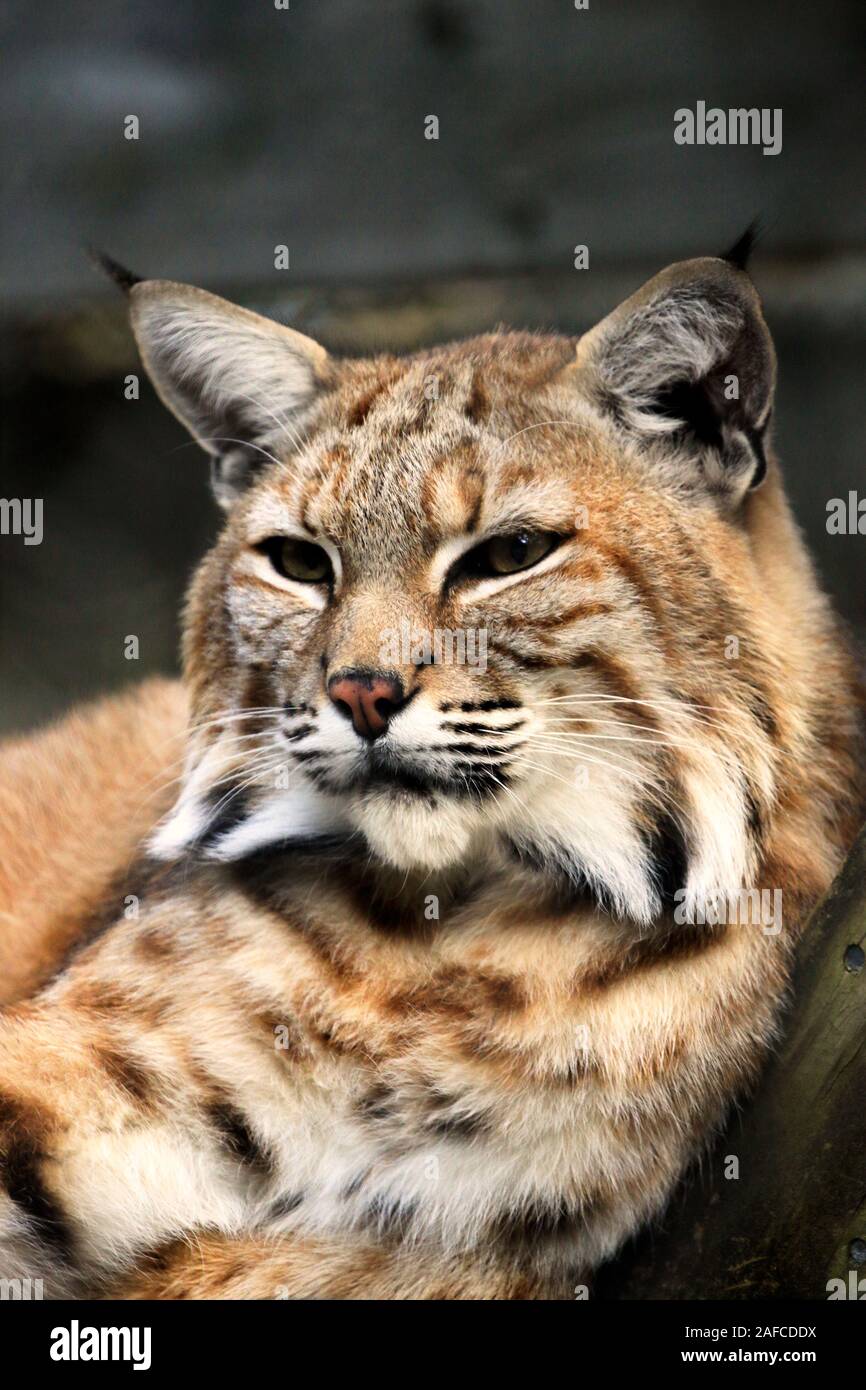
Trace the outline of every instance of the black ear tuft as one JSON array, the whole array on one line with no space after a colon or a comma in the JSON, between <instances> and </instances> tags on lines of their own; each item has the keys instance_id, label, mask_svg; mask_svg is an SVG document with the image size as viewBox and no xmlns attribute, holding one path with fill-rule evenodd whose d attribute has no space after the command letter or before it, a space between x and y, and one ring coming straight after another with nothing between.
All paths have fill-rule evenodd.
<instances>
[{"instance_id":1,"label":"black ear tuft","mask_svg":"<svg viewBox=\"0 0 866 1390\"><path fill-rule=\"evenodd\" d=\"M763 234L763 228L759 217L755 217L738 239L720 258L740 270L747 270L752 253Z\"/></svg>"},{"instance_id":2,"label":"black ear tuft","mask_svg":"<svg viewBox=\"0 0 866 1390\"><path fill-rule=\"evenodd\" d=\"M142 282L144 277L138 276L102 251L89 247L87 252L95 266L102 271L126 294L137 284Z\"/></svg>"}]
</instances>

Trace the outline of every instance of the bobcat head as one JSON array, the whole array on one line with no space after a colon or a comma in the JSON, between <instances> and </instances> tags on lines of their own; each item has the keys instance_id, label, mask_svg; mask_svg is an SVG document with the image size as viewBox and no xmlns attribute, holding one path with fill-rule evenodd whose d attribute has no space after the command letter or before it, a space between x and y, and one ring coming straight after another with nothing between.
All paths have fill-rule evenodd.
<instances>
[{"instance_id":1,"label":"bobcat head","mask_svg":"<svg viewBox=\"0 0 866 1390\"><path fill-rule=\"evenodd\" d=\"M767 619L760 536L782 536L803 565L774 464L765 484L775 354L747 273L723 259L705 258L672 265L579 340L504 331L401 358L338 361L307 337L198 289L163 281L137 281L129 292L134 333L156 390L208 453L226 525L193 581L186 614L185 666L194 708L183 793L153 842L158 856L237 860L271 848L355 845L379 864L442 872L505 852L541 874L589 891L608 909L644 925L656 917L674 884L695 899L748 882L773 803L778 763L775 710L785 673L783 637Z\"/></svg>"}]
</instances>

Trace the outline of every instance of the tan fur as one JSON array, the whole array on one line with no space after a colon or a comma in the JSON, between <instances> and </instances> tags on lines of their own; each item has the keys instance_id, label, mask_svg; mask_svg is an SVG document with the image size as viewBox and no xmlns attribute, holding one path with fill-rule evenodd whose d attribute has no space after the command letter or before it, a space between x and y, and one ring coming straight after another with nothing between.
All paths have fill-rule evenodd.
<instances>
[{"instance_id":1,"label":"tan fur","mask_svg":"<svg viewBox=\"0 0 866 1390\"><path fill-rule=\"evenodd\" d=\"M543 1288L523 1274L492 1259L426 1257L404 1249L388 1249L380 1243L277 1238L242 1238L232 1241L203 1234L193 1242L181 1242L159 1251L129 1282L112 1291L112 1297L135 1299L293 1299L431 1301L533 1300L543 1296Z\"/></svg>"},{"instance_id":2,"label":"tan fur","mask_svg":"<svg viewBox=\"0 0 866 1390\"><path fill-rule=\"evenodd\" d=\"M113 919L123 905L120 884L145 835L173 801L182 754L187 701L181 684L164 680L152 680L124 695L83 707L39 734L11 739L0 745L0 822L3 826L3 852L0 856L0 1002L8 1004L31 993L55 971L86 925L108 912Z\"/></svg>"},{"instance_id":3,"label":"tan fur","mask_svg":"<svg viewBox=\"0 0 866 1390\"><path fill-rule=\"evenodd\" d=\"M50 1295L119 1291L123 1297L564 1298L666 1202L679 1176L756 1074L778 1031L793 949L805 916L837 870L863 809L858 678L788 510L777 462L751 492L772 399L772 349L747 277L709 260L673 268L583 341L502 333L402 360L334 363L306 341L185 287L155 284L133 290L133 318L160 391L213 453L227 527L195 577L186 613L185 660L191 715L181 795L152 842L161 862L139 865L127 883L143 910L104 929L42 993L0 1019L0 1145L7 1193L0 1192L0 1274L44 1275ZM387 663L411 697L389 727L382 770L326 696L328 678L350 667L382 667L383 636L406 622L422 630L486 630L488 669L396 655ZM733 361L743 398L708 444L654 411L650 378L698 380ZM520 575L445 582L458 551L524 527L561 536L562 546ZM682 922L673 908L675 886L692 908L713 891L781 890L784 925ZM329 549L336 575L331 593L278 576L259 543L301 533ZM149 822L144 812L117 852L107 849L63 910L80 916ZM216 441L242 428L243 414L257 444L226 461ZM267 400L231 384L261 361ZM73 933L51 927L40 960ZM144 781L126 767L125 806Z\"/></svg>"}]
</instances>

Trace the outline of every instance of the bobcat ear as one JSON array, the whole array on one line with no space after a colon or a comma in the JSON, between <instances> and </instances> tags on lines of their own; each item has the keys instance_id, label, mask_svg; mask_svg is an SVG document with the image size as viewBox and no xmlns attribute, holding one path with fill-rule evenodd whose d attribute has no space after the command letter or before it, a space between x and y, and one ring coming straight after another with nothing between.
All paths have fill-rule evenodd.
<instances>
[{"instance_id":1,"label":"bobcat ear","mask_svg":"<svg viewBox=\"0 0 866 1390\"><path fill-rule=\"evenodd\" d=\"M165 281L147 280L132 284L129 293L131 321L143 362L161 398L211 456L213 488L221 505L228 507L271 453L299 440L305 417L327 375L328 356L324 348L303 335L195 287Z\"/></svg>"},{"instance_id":2,"label":"bobcat ear","mask_svg":"<svg viewBox=\"0 0 866 1390\"><path fill-rule=\"evenodd\" d=\"M657 465L668 478L686 490L709 489L736 505L748 490L760 484L766 472L765 440L772 409L776 365L773 345L761 311L759 297L747 273L726 259L702 258L671 265L579 340L576 363L566 371L577 371L591 396Z\"/></svg>"}]
</instances>

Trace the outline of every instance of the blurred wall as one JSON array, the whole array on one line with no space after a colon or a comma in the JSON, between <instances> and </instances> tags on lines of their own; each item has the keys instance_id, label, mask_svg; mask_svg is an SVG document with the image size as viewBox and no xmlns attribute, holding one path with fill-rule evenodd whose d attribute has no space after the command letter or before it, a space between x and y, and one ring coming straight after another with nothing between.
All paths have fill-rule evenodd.
<instances>
[{"instance_id":1,"label":"blurred wall","mask_svg":"<svg viewBox=\"0 0 866 1390\"><path fill-rule=\"evenodd\" d=\"M175 665L178 607L187 576L218 523L205 483L206 464L143 384L140 401L124 400L123 377L136 366L121 303L94 273L81 248L92 241L145 274L196 281L288 320L342 351L399 348L491 327L497 322L580 331L670 259L722 250L757 213L767 227L754 269L781 357L777 439L798 511L830 588L851 622L866 631L863 537L827 535L826 502L866 484L862 390L866 340L866 230L863 199L863 5L840 3L698 5L681 0L591 0L585 12L563 0L298 0L246 3L7 3L0 13L6 76L2 90L5 192L0 249L4 281L0 341L4 395L0 496L44 498L45 538L39 547L0 535L0 729L26 728L83 696ZM674 111L702 100L710 105L782 108L783 148L776 157L749 147L683 147L673 140ZM572 269L574 245L589 246L590 269ZM124 638L139 636L139 661L124 659ZM289 247L290 269L275 269L274 247ZM429 115L439 117L439 140L423 136ZM138 140L123 138L129 115L138 117Z\"/></svg>"}]
</instances>

